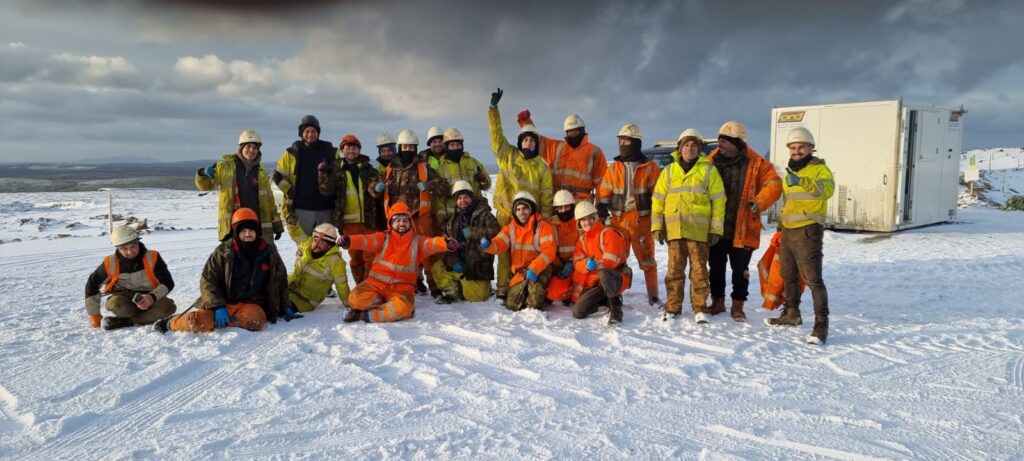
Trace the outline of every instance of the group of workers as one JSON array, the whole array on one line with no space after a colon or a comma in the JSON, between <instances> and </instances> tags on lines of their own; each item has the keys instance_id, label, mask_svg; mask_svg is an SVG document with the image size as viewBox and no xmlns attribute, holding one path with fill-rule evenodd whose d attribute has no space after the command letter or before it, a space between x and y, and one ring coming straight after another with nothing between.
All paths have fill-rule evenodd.
<instances>
[{"instance_id":1,"label":"group of workers","mask_svg":"<svg viewBox=\"0 0 1024 461\"><path fill-rule=\"evenodd\" d=\"M218 245L202 271L199 298L181 315L167 295L175 285L161 256L141 243L139 232L130 226L115 227L110 238L116 250L88 277L85 303L92 327L110 329L153 323L156 330L207 332L230 325L256 331L280 318L294 320L321 304L333 288L347 309L343 321L392 322L414 316L416 294L431 294L439 304L486 301L494 294L508 310L543 309L557 301L571 306L575 318L586 318L607 305L611 325L622 321L622 293L631 286L630 249L643 273L648 302L669 318L682 314L687 262L689 266L690 300L696 323L708 323L713 315L725 312L726 265L732 268L730 316L739 323L746 320L750 258L761 241L761 214L784 195L780 224L784 310L779 317L765 320L770 325L801 325L800 294L805 283L813 293L815 324L807 342L823 344L828 332L828 297L821 275L823 224L834 185L831 172L814 153L814 136L804 127L792 129L786 142L791 154L785 177L748 144L746 128L736 120L724 123L717 134L718 147L704 156L705 139L692 127L680 133L672 163L662 169L642 153L642 132L630 122L617 133L619 155L607 163L604 152L589 140L584 121L575 113L565 118L563 139L541 136L527 109L516 115L520 128L515 145L505 137L498 107L503 91L492 92L488 113L491 147L499 168L491 205L482 193L491 188L491 178L482 163L464 149L462 133L456 128L428 130L425 150L413 130L378 135L376 167L362 151L361 140L347 133L337 148L321 138L321 125L314 115L301 118L297 140L286 149L270 177L261 165L261 136L249 128L240 134L237 151L196 172L195 182L200 191L219 189ZM660 300L654 242L669 245L665 303ZM286 232L299 248L290 275L274 244ZM278 209L270 185L273 180L285 197ZM101 296L107 294L109 317L100 315ZM340 249L348 251L347 266ZM349 273L356 283L350 291Z\"/></svg>"}]
</instances>

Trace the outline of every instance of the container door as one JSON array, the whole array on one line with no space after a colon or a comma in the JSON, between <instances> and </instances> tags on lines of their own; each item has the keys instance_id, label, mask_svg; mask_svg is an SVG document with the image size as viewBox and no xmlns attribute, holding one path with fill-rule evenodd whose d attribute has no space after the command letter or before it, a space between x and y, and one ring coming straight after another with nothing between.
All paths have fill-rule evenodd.
<instances>
[{"instance_id":1,"label":"container door","mask_svg":"<svg viewBox=\"0 0 1024 461\"><path fill-rule=\"evenodd\" d=\"M903 210L902 213L902 225L909 225L913 220L913 193L915 165L915 161L918 157L917 149L918 145L917 141L918 131L918 110L904 109L904 120L906 121L905 132L905 137L903 153L903 161L904 165L903 174L903 186L900 193Z\"/></svg>"}]
</instances>

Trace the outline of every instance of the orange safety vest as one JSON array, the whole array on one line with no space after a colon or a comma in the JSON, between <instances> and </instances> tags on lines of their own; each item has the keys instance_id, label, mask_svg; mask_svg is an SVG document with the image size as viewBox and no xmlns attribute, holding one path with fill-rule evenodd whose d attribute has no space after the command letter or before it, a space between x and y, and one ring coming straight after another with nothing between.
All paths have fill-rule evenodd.
<instances>
[{"instance_id":1,"label":"orange safety vest","mask_svg":"<svg viewBox=\"0 0 1024 461\"><path fill-rule=\"evenodd\" d=\"M625 212L627 188L625 183L627 162L614 161L612 167L606 171L602 182L598 190L598 203L608 204L612 214L619 216ZM638 216L650 216L652 211L652 194L660 173L660 169L655 162L649 160L639 162L632 176L633 182L633 195Z\"/></svg>"},{"instance_id":2,"label":"orange safety vest","mask_svg":"<svg viewBox=\"0 0 1024 461\"><path fill-rule=\"evenodd\" d=\"M109 280L103 290L104 293L110 293L114 292L115 285L120 275L120 260L114 255L109 255L104 258L103 266ZM143 265L146 276L154 289L158 287L160 283L155 274L155 266L158 256L158 252L154 250L147 250L143 258Z\"/></svg>"},{"instance_id":3,"label":"orange safety vest","mask_svg":"<svg viewBox=\"0 0 1024 461\"><path fill-rule=\"evenodd\" d=\"M539 274L549 266L557 256L557 245L555 238L554 230L550 224L542 219L540 215L536 214L531 216L525 225L520 226L514 217L493 240L493 244L486 251L492 254L499 254L511 248L511 268L513 275L510 281L510 285L516 285L525 279L525 270L530 269Z\"/></svg>"},{"instance_id":4,"label":"orange safety vest","mask_svg":"<svg viewBox=\"0 0 1024 461\"><path fill-rule=\"evenodd\" d=\"M596 228L581 234L578 238L574 252L574 259L575 269L573 277L575 284L573 299L577 299L585 289L596 286L599 281L598 271L589 272L586 267L586 261L590 258L597 260L603 268L615 269L624 266L629 255L630 247L619 230L608 226L598 221L592 226ZM620 292L620 294L631 286L631 276L624 272L624 278ZM596 234L597 238L593 238Z\"/></svg>"},{"instance_id":5,"label":"orange safety vest","mask_svg":"<svg viewBox=\"0 0 1024 461\"><path fill-rule=\"evenodd\" d=\"M781 232L777 231L772 237L769 246L760 260L757 265L761 294L764 300L762 305L765 309L774 310L784 303L784 282L781 275L781 266L779 253L781 249ZM805 283L801 276L800 281L800 292L802 293L805 287Z\"/></svg>"},{"instance_id":6,"label":"orange safety vest","mask_svg":"<svg viewBox=\"0 0 1024 461\"><path fill-rule=\"evenodd\" d=\"M606 169L605 158L600 148L590 143L586 134L579 147L573 148L566 142L547 138L546 142L556 143L553 149L545 147L544 158L548 165L552 176L554 190L569 190L577 200L593 200L594 190L603 178Z\"/></svg>"},{"instance_id":7,"label":"orange safety vest","mask_svg":"<svg viewBox=\"0 0 1024 461\"><path fill-rule=\"evenodd\" d=\"M414 293L418 269L425 259L437 253L447 251L447 245L443 237L428 238L416 234L411 230L404 235L400 235L396 232L391 230L372 234L351 236L349 249L374 253L377 254L370 269L367 280L383 290L393 290Z\"/></svg>"},{"instance_id":8,"label":"orange safety vest","mask_svg":"<svg viewBox=\"0 0 1024 461\"><path fill-rule=\"evenodd\" d=\"M556 216L552 216L548 221L555 231L557 238L557 254L558 258L563 264L567 263L571 264L576 242L579 236L579 232L575 218L564 222Z\"/></svg>"},{"instance_id":9,"label":"orange safety vest","mask_svg":"<svg viewBox=\"0 0 1024 461\"><path fill-rule=\"evenodd\" d=\"M419 199L418 216L429 216L431 208L430 197L429 191L419 191ZM427 164L424 162L417 162L418 172L418 177L420 182L428 182ZM391 165L388 165L385 170L385 184L389 183L391 177L392 169ZM387 187L384 194L384 202L385 206L391 206L390 193Z\"/></svg>"}]
</instances>

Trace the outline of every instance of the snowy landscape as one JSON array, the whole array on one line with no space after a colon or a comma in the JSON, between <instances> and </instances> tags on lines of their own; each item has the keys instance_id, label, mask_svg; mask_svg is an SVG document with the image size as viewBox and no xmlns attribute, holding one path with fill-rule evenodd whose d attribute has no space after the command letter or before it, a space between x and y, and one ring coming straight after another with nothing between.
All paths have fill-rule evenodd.
<instances>
[{"instance_id":1,"label":"snowy landscape","mask_svg":"<svg viewBox=\"0 0 1024 461\"><path fill-rule=\"evenodd\" d=\"M713 460L760 459L1023 459L1024 449L1024 213L998 209L1009 195L1024 193L1024 152L1017 148L967 152L983 159L984 200L962 191L955 221L891 234L826 232L824 271L832 312L829 340L823 348L803 344L813 319L809 292L803 296L804 326L797 328L767 328L761 321L778 313L761 310L755 265L772 235L766 231L752 263L748 323L738 324L723 314L700 326L688 315L665 322L647 302L641 282L626 293L624 323L607 327L605 313L579 321L560 303L545 312L508 312L495 302L435 305L428 296L418 296L416 318L392 324L344 324L336 297L302 319L278 323L257 334L234 328L209 334L159 334L146 327L105 332L89 328L82 297L86 278L112 250L106 236L108 195L117 214L149 221L143 242L163 255L177 283L171 294L181 313L197 296L200 271L216 243L216 194L160 189L0 194L0 431L0 459L690 459ZM284 238L278 249L291 268L295 244ZM668 250L656 247L662 278Z\"/></svg>"}]
</instances>

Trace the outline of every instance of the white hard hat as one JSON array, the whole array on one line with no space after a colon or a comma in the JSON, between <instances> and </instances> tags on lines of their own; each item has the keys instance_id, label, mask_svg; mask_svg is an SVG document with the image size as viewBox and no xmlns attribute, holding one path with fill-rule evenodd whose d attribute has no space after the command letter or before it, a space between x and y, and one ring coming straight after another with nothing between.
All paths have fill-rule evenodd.
<instances>
[{"instance_id":1,"label":"white hard hat","mask_svg":"<svg viewBox=\"0 0 1024 461\"><path fill-rule=\"evenodd\" d=\"M238 145L242 145L248 143L255 143L258 145L262 145L261 137L258 132L252 129L245 129L240 133L238 140Z\"/></svg>"},{"instance_id":2,"label":"white hard hat","mask_svg":"<svg viewBox=\"0 0 1024 461\"><path fill-rule=\"evenodd\" d=\"M111 235L111 244L116 247L136 241L140 239L140 233L134 228L127 225L120 225L113 228Z\"/></svg>"},{"instance_id":3,"label":"white hard hat","mask_svg":"<svg viewBox=\"0 0 1024 461\"><path fill-rule=\"evenodd\" d=\"M453 185L452 189L451 194L454 197L458 192L463 191L467 191L471 194L473 193L473 189L470 183L464 180L457 180Z\"/></svg>"},{"instance_id":4,"label":"white hard hat","mask_svg":"<svg viewBox=\"0 0 1024 461\"><path fill-rule=\"evenodd\" d=\"M435 126L428 129L427 133L428 143L432 139L436 137L443 137L444 133L440 128Z\"/></svg>"},{"instance_id":5,"label":"white hard hat","mask_svg":"<svg viewBox=\"0 0 1024 461\"><path fill-rule=\"evenodd\" d=\"M804 127L797 127L791 130L790 130L787 136L786 146L789 147L790 144L797 143L805 143L813 146L816 144L811 131Z\"/></svg>"},{"instance_id":6,"label":"white hard hat","mask_svg":"<svg viewBox=\"0 0 1024 461\"><path fill-rule=\"evenodd\" d=\"M578 221L584 218L597 213L598 212L594 204L588 200L584 200L576 204L574 211L574 218Z\"/></svg>"},{"instance_id":7,"label":"white hard hat","mask_svg":"<svg viewBox=\"0 0 1024 461\"><path fill-rule=\"evenodd\" d=\"M376 142L376 146L380 147L381 146L389 144L392 144L396 142L394 137L390 133L386 132L382 132L377 135Z\"/></svg>"},{"instance_id":8,"label":"white hard hat","mask_svg":"<svg viewBox=\"0 0 1024 461\"><path fill-rule=\"evenodd\" d=\"M338 238L338 234L337 229L334 225L327 223L323 223L316 226L313 232L313 236L320 237L327 240L331 242L335 242Z\"/></svg>"},{"instance_id":9,"label":"white hard hat","mask_svg":"<svg viewBox=\"0 0 1024 461\"><path fill-rule=\"evenodd\" d=\"M738 138L746 142L747 140L747 128L740 122L735 120L731 120L722 125L719 130L719 136L723 135L734 138Z\"/></svg>"},{"instance_id":10,"label":"white hard hat","mask_svg":"<svg viewBox=\"0 0 1024 461\"><path fill-rule=\"evenodd\" d=\"M443 132L443 142L447 143L450 141L464 141L464 138L461 132L456 128L449 128Z\"/></svg>"},{"instance_id":11,"label":"white hard hat","mask_svg":"<svg viewBox=\"0 0 1024 461\"><path fill-rule=\"evenodd\" d=\"M643 139L640 129L636 124L632 123L628 123L623 125L616 136L623 137L627 137L639 140Z\"/></svg>"},{"instance_id":12,"label":"white hard hat","mask_svg":"<svg viewBox=\"0 0 1024 461\"><path fill-rule=\"evenodd\" d=\"M582 118L576 114L569 114L565 119L563 123L563 128L565 132L572 129L583 128L585 124Z\"/></svg>"},{"instance_id":13,"label":"white hard hat","mask_svg":"<svg viewBox=\"0 0 1024 461\"><path fill-rule=\"evenodd\" d=\"M695 138L698 143L702 146L705 144L703 136L696 129L692 128L688 128L681 132L677 139L677 144L681 143L685 138Z\"/></svg>"},{"instance_id":14,"label":"white hard hat","mask_svg":"<svg viewBox=\"0 0 1024 461\"><path fill-rule=\"evenodd\" d=\"M538 208L538 205L536 200L530 192L525 190L520 190L514 197L512 203L514 212L517 202L521 201L529 201L535 213Z\"/></svg>"},{"instance_id":15,"label":"white hard hat","mask_svg":"<svg viewBox=\"0 0 1024 461\"><path fill-rule=\"evenodd\" d=\"M535 125L531 124L526 124L520 128L520 135L529 133L531 134L538 135L539 131Z\"/></svg>"},{"instance_id":16,"label":"white hard hat","mask_svg":"<svg viewBox=\"0 0 1024 461\"><path fill-rule=\"evenodd\" d=\"M572 193L567 190L562 189L556 192L553 199L553 206L558 207L558 206L573 205L576 203L575 198Z\"/></svg>"},{"instance_id":17,"label":"white hard hat","mask_svg":"<svg viewBox=\"0 0 1024 461\"><path fill-rule=\"evenodd\" d=\"M412 130L408 129L403 129L399 134L397 140L397 144L402 145L418 145L419 143L418 138Z\"/></svg>"}]
</instances>

